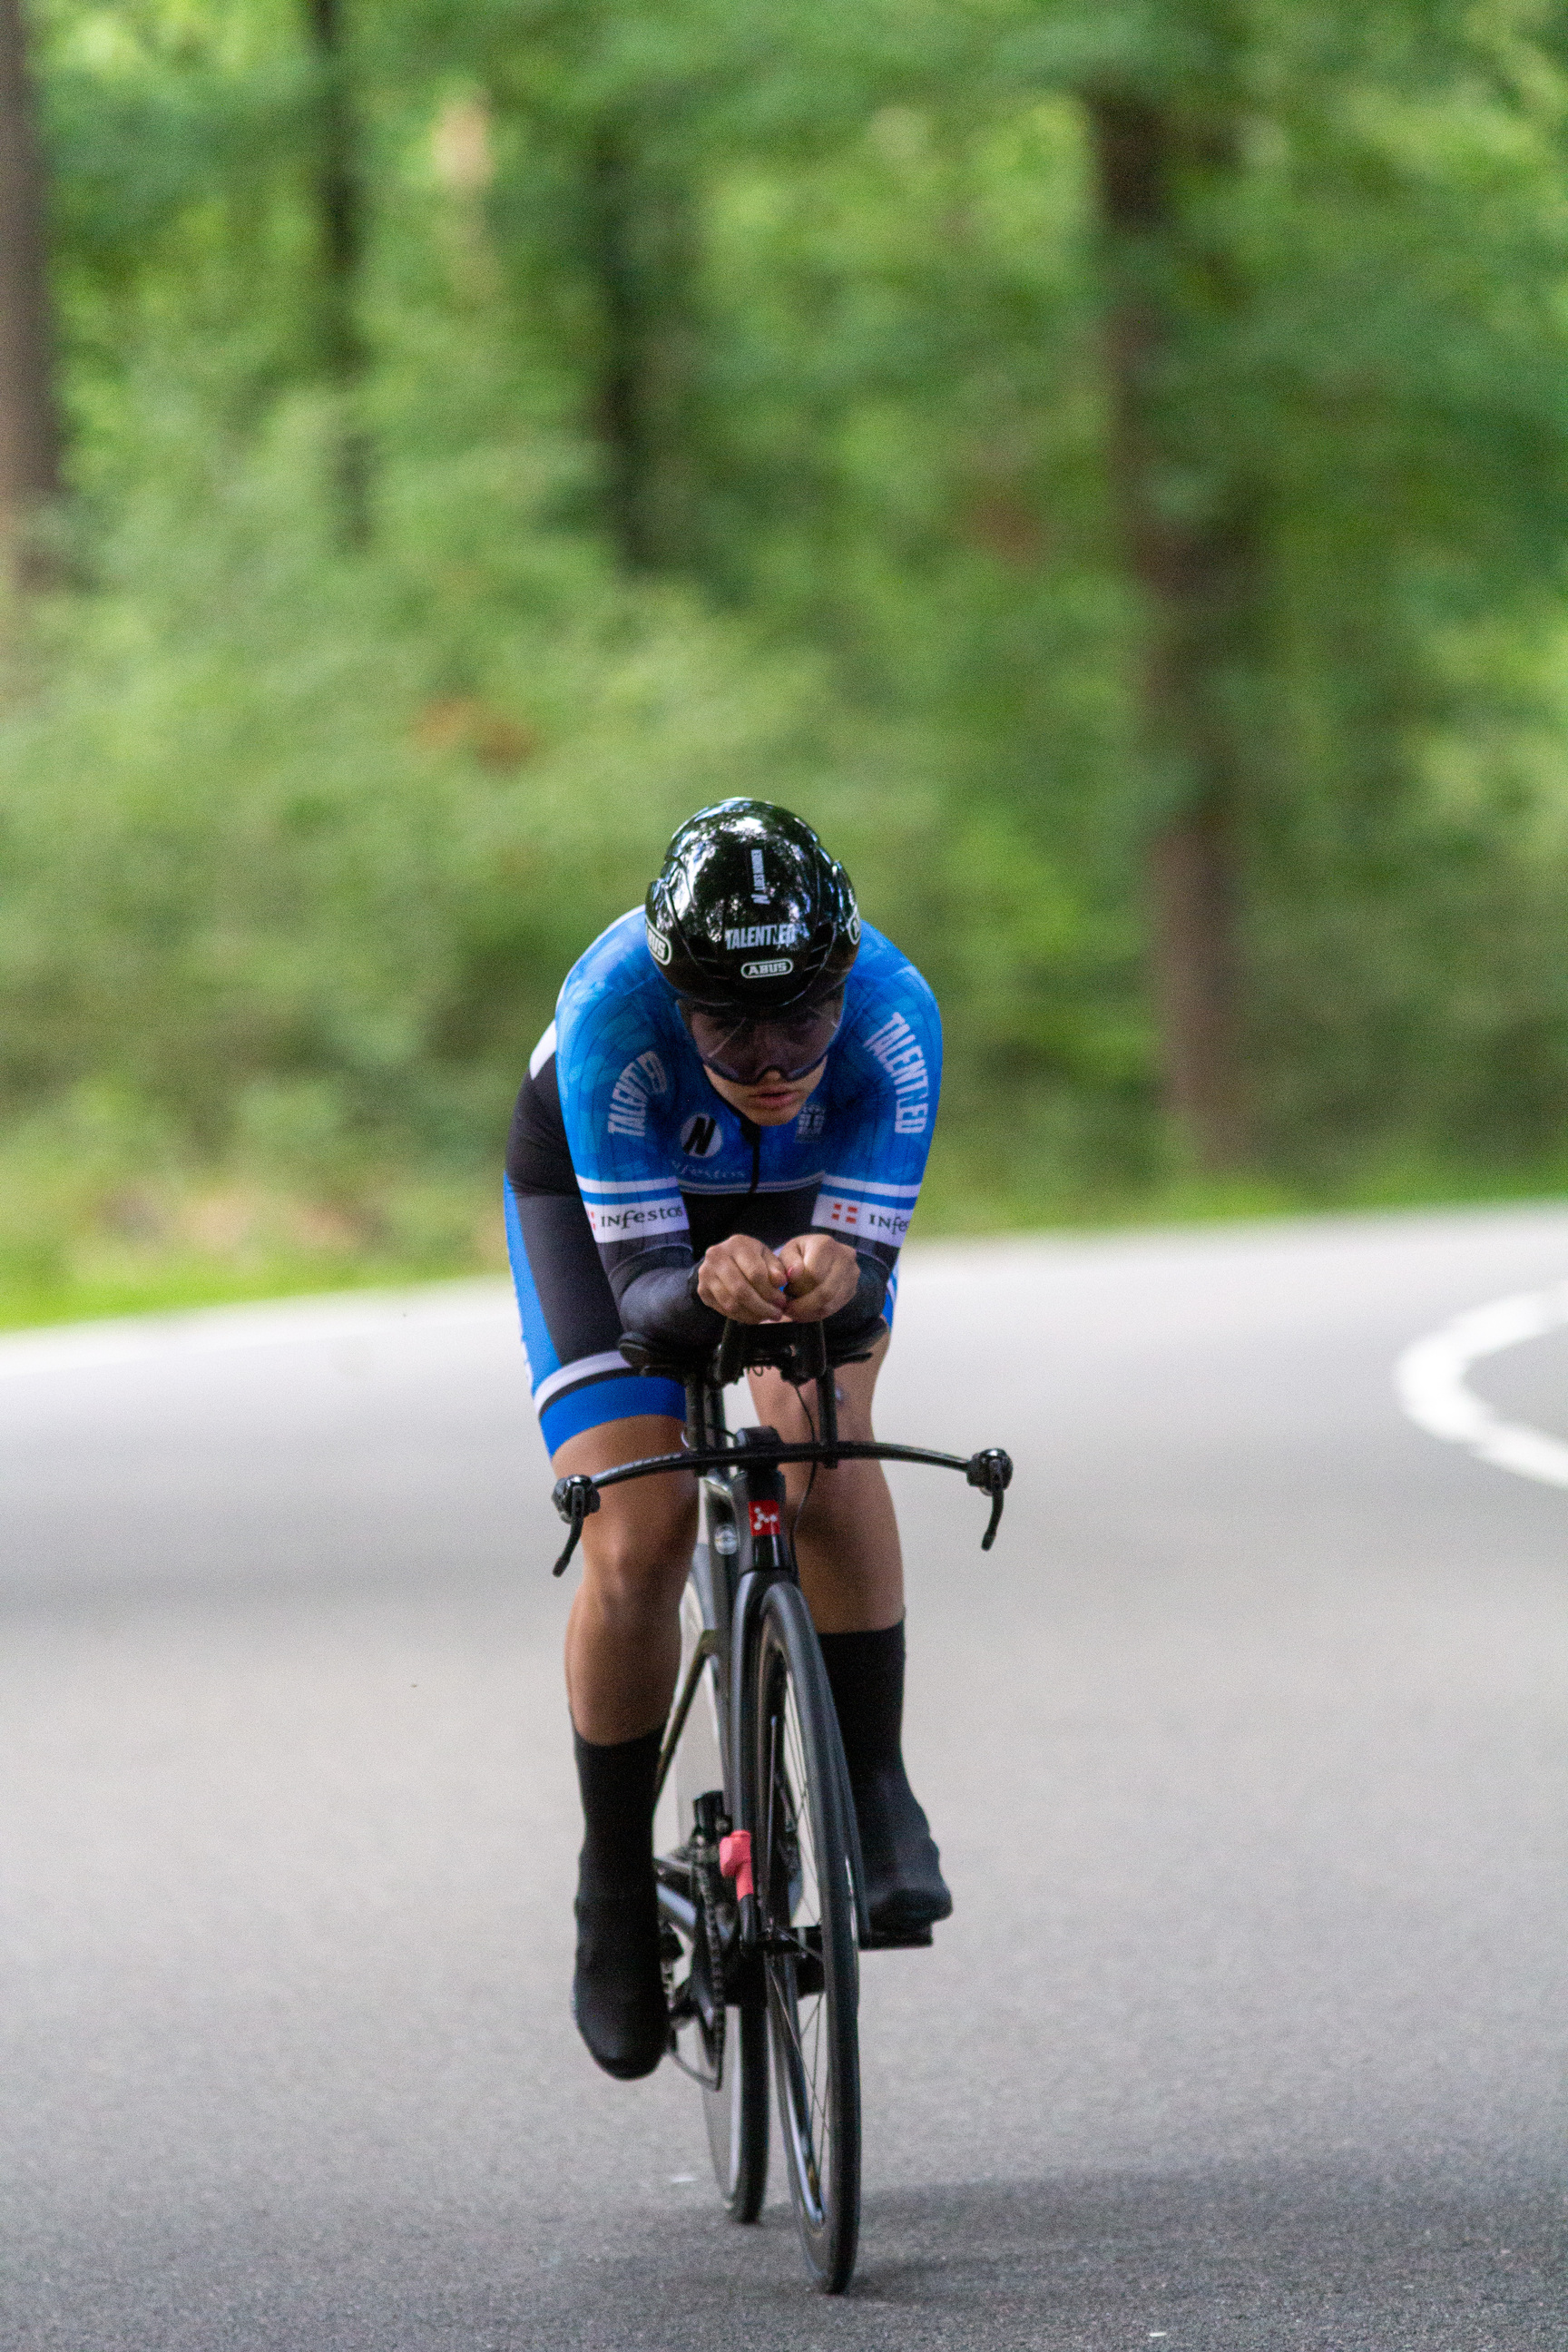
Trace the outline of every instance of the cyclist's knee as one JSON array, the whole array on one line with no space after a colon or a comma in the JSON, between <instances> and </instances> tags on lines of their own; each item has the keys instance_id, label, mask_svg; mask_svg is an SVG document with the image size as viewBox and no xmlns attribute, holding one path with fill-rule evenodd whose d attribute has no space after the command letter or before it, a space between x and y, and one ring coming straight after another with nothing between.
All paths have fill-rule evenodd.
<instances>
[{"instance_id":1,"label":"cyclist's knee","mask_svg":"<svg viewBox=\"0 0 1568 2352\"><path fill-rule=\"evenodd\" d=\"M674 1604L684 1582L696 1530L696 1502L687 1482L660 1481L677 1491L650 1497L611 1489L584 1529L585 1568L601 1604L629 1614Z\"/></svg>"},{"instance_id":2,"label":"cyclist's knee","mask_svg":"<svg viewBox=\"0 0 1568 2352\"><path fill-rule=\"evenodd\" d=\"M686 1574L696 1533L696 1482L686 1473L658 1475L600 1491L600 1507L584 1521L582 1546L584 1580L599 1608L631 1616L662 1610L678 1599ZM644 1416L599 1423L563 1444L552 1457L556 1475L602 1472L628 1462L674 1453L680 1445L681 1423L665 1416Z\"/></svg>"}]
</instances>

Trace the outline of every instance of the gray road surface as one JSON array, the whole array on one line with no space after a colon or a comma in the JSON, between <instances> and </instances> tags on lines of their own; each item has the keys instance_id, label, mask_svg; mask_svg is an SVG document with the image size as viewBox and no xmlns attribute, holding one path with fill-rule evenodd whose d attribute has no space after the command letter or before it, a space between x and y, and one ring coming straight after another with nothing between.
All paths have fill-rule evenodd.
<instances>
[{"instance_id":1,"label":"gray road surface","mask_svg":"<svg viewBox=\"0 0 1568 2352\"><path fill-rule=\"evenodd\" d=\"M1401 1419L1389 1379L1399 1349L1461 1308L1568 1274L1568 1213L1522 1211L914 1252L884 1390L885 1434L1013 1449L1021 1469L998 1549L982 1558L978 1498L933 1473L899 1474L911 1577L911 1768L942 1837L958 1904L934 1950L866 1964L868 2149L862 2272L841 2305L809 2292L783 2205L747 2232L717 2217L694 2092L673 2072L617 2087L592 2068L565 2015L575 1813L557 1658L566 1593L545 1572L556 1538L508 1303L495 1289L206 1320L171 1339L0 1351L0 2345L23 2352L630 2352L630 2347L1387 2352L1568 2346L1563 2231L1568 1496L1479 1465ZM1513 1415L1568 1433L1568 1334L1479 1367L1476 1382Z\"/></svg>"}]
</instances>

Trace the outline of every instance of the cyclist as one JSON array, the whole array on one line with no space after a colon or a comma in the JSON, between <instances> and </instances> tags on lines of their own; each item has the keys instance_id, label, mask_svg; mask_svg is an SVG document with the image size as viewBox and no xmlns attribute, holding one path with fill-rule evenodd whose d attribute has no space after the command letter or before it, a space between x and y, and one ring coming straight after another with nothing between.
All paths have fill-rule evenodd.
<instances>
[{"instance_id":1,"label":"cyclist","mask_svg":"<svg viewBox=\"0 0 1568 2352\"><path fill-rule=\"evenodd\" d=\"M506 1221L535 1404L558 1476L679 1449L686 1401L677 1380L633 1373L617 1350L623 1328L706 1349L724 1322L825 1321L831 1340L864 1343L868 1360L840 1369L841 1433L868 1439L873 1388L889 1340L898 1255L923 1173L940 1077L940 1023L931 989L891 943L860 921L849 880L806 823L772 803L736 798L700 811L678 829L646 900L596 940L570 972L519 1096L507 1153ZM650 1831L657 1759L679 1662L679 1604L697 1528L696 1480L672 1477L606 1490L582 1534L583 1579L568 1621L565 1669L585 1828L580 1861L573 2013L595 2061L626 2080L652 2072L668 2044ZM864 1853L871 1925L885 1937L920 1935L952 1907L926 1819L909 1785L900 1749L905 1654L901 1557L891 1500L879 1463L849 1462L808 1482L802 1465L787 1471L803 1588L815 1619L840 1722ZM750 1375L757 1417L796 1441L810 1435L805 1404L777 1373Z\"/></svg>"}]
</instances>

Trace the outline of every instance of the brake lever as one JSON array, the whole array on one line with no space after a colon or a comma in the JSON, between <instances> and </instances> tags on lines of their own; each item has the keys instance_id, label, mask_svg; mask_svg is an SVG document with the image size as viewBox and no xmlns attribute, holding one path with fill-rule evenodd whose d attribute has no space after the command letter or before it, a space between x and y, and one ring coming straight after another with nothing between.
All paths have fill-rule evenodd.
<instances>
[{"instance_id":1,"label":"brake lever","mask_svg":"<svg viewBox=\"0 0 1568 2352\"><path fill-rule=\"evenodd\" d=\"M553 1577L559 1578L565 1570L580 1540L585 1518L601 1508L601 1496L590 1475L574 1474L557 1480L552 1491L552 1501L559 1516L569 1524L569 1534L564 1547L552 1571Z\"/></svg>"},{"instance_id":2,"label":"brake lever","mask_svg":"<svg viewBox=\"0 0 1568 2352\"><path fill-rule=\"evenodd\" d=\"M972 1456L966 1467L966 1480L971 1486L989 1494L992 1499L991 1517L981 1544L982 1551L989 1551L994 1542L1003 1513L1005 1492L1011 1482L1014 1466L1010 1456L1001 1448L986 1448Z\"/></svg>"}]
</instances>

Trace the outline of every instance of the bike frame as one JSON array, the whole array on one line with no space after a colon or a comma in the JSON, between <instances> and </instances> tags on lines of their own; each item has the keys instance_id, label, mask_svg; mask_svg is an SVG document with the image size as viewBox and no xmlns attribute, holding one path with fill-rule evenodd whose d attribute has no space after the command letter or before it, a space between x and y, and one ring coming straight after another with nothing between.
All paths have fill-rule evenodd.
<instances>
[{"instance_id":1,"label":"bike frame","mask_svg":"<svg viewBox=\"0 0 1568 2352\"><path fill-rule=\"evenodd\" d=\"M728 1321L719 1349L700 1363L679 1363L640 1334L627 1333L622 1351L637 1370L675 1372L687 1387L687 1422L683 1451L625 1463L596 1474L574 1474L556 1482L552 1499L570 1533L552 1573L563 1574L604 1489L652 1475L688 1472L701 1478L716 1625L700 1638L676 1699L660 1752L656 1794L661 1790L709 1658L723 1655L727 1702L722 1712L733 1790L742 1790L742 1707L759 1607L767 1585L780 1578L798 1581L783 1470L787 1463L807 1463L831 1469L846 1459L872 1459L915 1463L957 1470L991 1498L991 1517L981 1543L986 1551L994 1540L1014 1465L1004 1450L989 1447L969 1457L875 1441L840 1440L835 1370L823 1325L744 1326ZM728 1431L722 1392L744 1370L764 1366L781 1370L798 1389L816 1383L819 1435L808 1443L785 1443L771 1426ZM737 1884L741 1956L751 1958L759 1948L754 1897ZM696 1919L692 1898L661 1880L659 1903L688 1933ZM854 1877L861 1943L870 1936L858 1858Z\"/></svg>"}]
</instances>

